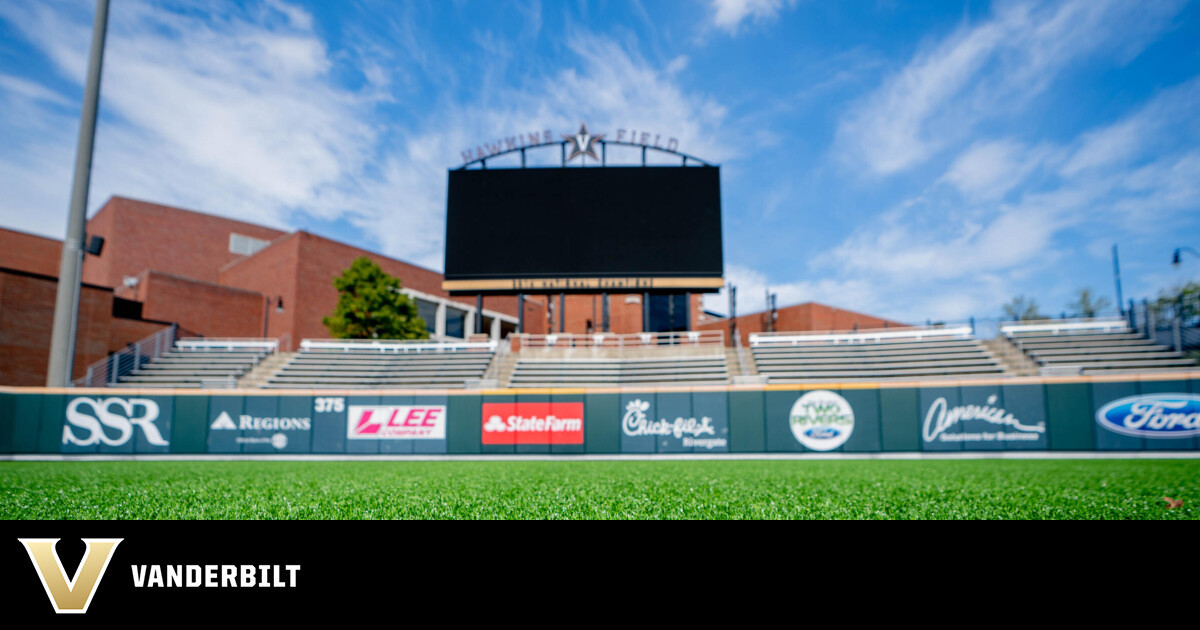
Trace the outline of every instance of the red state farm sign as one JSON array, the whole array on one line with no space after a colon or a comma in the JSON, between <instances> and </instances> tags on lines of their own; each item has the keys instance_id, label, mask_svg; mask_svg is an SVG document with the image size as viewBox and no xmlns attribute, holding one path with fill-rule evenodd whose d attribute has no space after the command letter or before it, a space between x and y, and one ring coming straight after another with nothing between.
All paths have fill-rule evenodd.
<instances>
[{"instance_id":1,"label":"red state farm sign","mask_svg":"<svg viewBox=\"0 0 1200 630\"><path fill-rule=\"evenodd\" d=\"M583 444L583 402L568 403L483 403L482 408L482 445L539 444Z\"/></svg>"},{"instance_id":2,"label":"red state farm sign","mask_svg":"<svg viewBox=\"0 0 1200 630\"><path fill-rule=\"evenodd\" d=\"M350 405L348 412L347 438L352 439L445 439L446 413L446 406L362 406Z\"/></svg>"}]
</instances>

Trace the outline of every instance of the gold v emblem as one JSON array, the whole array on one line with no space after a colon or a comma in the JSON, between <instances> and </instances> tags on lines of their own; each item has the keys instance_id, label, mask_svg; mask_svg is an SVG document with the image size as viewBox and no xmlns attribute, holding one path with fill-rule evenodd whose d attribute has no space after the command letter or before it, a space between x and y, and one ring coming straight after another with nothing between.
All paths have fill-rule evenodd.
<instances>
[{"instance_id":1,"label":"gold v emblem","mask_svg":"<svg viewBox=\"0 0 1200 630\"><path fill-rule=\"evenodd\" d=\"M25 547L57 614L86 613L99 582L106 570L115 548L124 539L82 539L87 548L73 579L68 579L55 548L59 539L31 539L18 539Z\"/></svg>"}]
</instances>

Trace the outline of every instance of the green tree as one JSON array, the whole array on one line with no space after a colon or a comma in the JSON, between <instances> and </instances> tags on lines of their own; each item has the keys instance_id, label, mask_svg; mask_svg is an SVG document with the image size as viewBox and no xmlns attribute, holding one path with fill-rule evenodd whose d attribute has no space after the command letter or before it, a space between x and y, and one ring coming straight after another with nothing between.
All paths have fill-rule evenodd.
<instances>
[{"instance_id":1,"label":"green tree","mask_svg":"<svg viewBox=\"0 0 1200 630\"><path fill-rule=\"evenodd\" d=\"M1110 307L1112 303L1105 297L1095 298L1090 288L1082 288L1077 293L1075 301L1067 304L1067 308L1071 311L1074 316L1088 318L1096 317L1098 313Z\"/></svg>"},{"instance_id":2,"label":"green tree","mask_svg":"<svg viewBox=\"0 0 1200 630\"><path fill-rule=\"evenodd\" d=\"M1193 326L1200 323L1200 282L1190 282L1161 292L1158 299L1148 305L1150 309L1158 319L1173 319L1179 316L1184 326Z\"/></svg>"},{"instance_id":3,"label":"green tree","mask_svg":"<svg viewBox=\"0 0 1200 630\"><path fill-rule=\"evenodd\" d=\"M1021 295L1014 298L1007 304L1003 305L1003 310L1005 319L1010 319L1024 321L1047 319L1047 317L1039 313L1039 308L1034 300Z\"/></svg>"},{"instance_id":4,"label":"green tree","mask_svg":"<svg viewBox=\"0 0 1200 630\"><path fill-rule=\"evenodd\" d=\"M415 301L401 292L401 281L387 274L374 262L366 257L361 257L332 282L340 294L336 309L332 315L321 320L334 338L347 339L428 339L426 322L419 316Z\"/></svg>"}]
</instances>

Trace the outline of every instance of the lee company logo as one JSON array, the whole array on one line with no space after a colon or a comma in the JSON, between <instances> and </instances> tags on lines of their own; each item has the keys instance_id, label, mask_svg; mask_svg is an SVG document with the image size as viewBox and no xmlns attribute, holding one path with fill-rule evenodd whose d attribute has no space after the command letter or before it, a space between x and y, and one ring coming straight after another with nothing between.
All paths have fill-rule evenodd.
<instances>
[{"instance_id":1,"label":"lee company logo","mask_svg":"<svg viewBox=\"0 0 1200 630\"><path fill-rule=\"evenodd\" d=\"M89 446L101 443L111 446L120 446L129 442L136 429L140 430L148 443L155 446L165 446L169 444L156 424L160 410L158 404L153 400L141 398L94 398L80 397L71 400L66 409L66 423L63 429L62 443L83 446Z\"/></svg>"},{"instance_id":2,"label":"lee company logo","mask_svg":"<svg viewBox=\"0 0 1200 630\"><path fill-rule=\"evenodd\" d=\"M1200 435L1200 396L1195 395L1170 393L1127 397L1108 403L1096 413L1096 422L1110 431L1129 436L1148 438L1184 438Z\"/></svg>"},{"instance_id":3,"label":"lee company logo","mask_svg":"<svg viewBox=\"0 0 1200 630\"><path fill-rule=\"evenodd\" d=\"M819 451L827 451L832 450L844 444L853 432L855 422L853 410L848 402L838 394L827 390L815 390L807 393L797 399L791 410L789 420L791 429L796 440L809 449Z\"/></svg>"},{"instance_id":4,"label":"lee company logo","mask_svg":"<svg viewBox=\"0 0 1200 630\"><path fill-rule=\"evenodd\" d=\"M61 614L82 614L87 612L98 584L105 573L116 547L124 539L82 539L87 549L73 577L69 580L56 550L58 539L17 539L23 544L56 613Z\"/></svg>"},{"instance_id":5,"label":"lee company logo","mask_svg":"<svg viewBox=\"0 0 1200 630\"><path fill-rule=\"evenodd\" d=\"M482 444L488 445L535 444L583 444L583 402L573 403L483 403L482 408Z\"/></svg>"},{"instance_id":6,"label":"lee company logo","mask_svg":"<svg viewBox=\"0 0 1200 630\"><path fill-rule=\"evenodd\" d=\"M375 440L384 439L445 439L447 406L362 406L350 405L348 414L347 437L351 439Z\"/></svg>"}]
</instances>

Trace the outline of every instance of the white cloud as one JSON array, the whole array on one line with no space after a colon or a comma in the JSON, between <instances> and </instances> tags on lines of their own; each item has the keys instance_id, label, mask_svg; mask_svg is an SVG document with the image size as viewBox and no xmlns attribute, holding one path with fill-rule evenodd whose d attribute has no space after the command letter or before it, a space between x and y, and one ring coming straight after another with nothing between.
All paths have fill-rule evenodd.
<instances>
[{"instance_id":1,"label":"white cloud","mask_svg":"<svg viewBox=\"0 0 1200 630\"><path fill-rule=\"evenodd\" d=\"M712 22L714 26L731 34L737 33L742 23L747 20L758 22L766 21L775 19L781 10L795 5L797 0L709 0L712 11Z\"/></svg>"},{"instance_id":2,"label":"white cloud","mask_svg":"<svg viewBox=\"0 0 1200 630\"><path fill-rule=\"evenodd\" d=\"M460 152L483 141L532 130L569 131L585 119L594 131L614 133L617 128L646 130L679 139L680 149L717 162L733 154L719 139L726 109L708 97L685 92L670 75L687 64L682 56L665 69L642 58L630 45L581 31L565 39L569 55L543 73L514 81L497 65L496 87L463 104L440 103L418 119L395 121L376 110L378 104L402 102L411 83L393 84L392 77L415 71L443 77L434 51L415 59L403 51L421 48L423 34L413 30L408 16L384 21L383 32L407 43L354 38L364 53L391 46L385 70L372 55L361 59L333 56L309 13L277 0L244 12L230 3L198 15L146 1L131 1L115 6L111 14L90 206L93 210L115 193L282 227L292 226L300 212L319 221L354 225L363 236L356 244L434 268L442 265L446 169L461 162ZM0 199L0 217L5 224L60 238L79 114L62 107L54 93L28 78L0 77L0 97L16 100L30 117L22 145L0 152L0 180L23 192ZM60 73L81 90L90 37L90 16L73 4L1 4L0 15L49 58ZM349 89L334 75L337 64L349 64L368 79L362 88ZM538 28L539 2L525 6L528 28ZM484 43L507 45L481 33Z\"/></svg>"},{"instance_id":3,"label":"white cloud","mask_svg":"<svg viewBox=\"0 0 1200 630\"><path fill-rule=\"evenodd\" d=\"M877 174L894 174L922 163L945 148L966 138L980 120L1013 114L1048 87L1056 76L1079 59L1098 54L1120 55L1123 60L1134 55L1165 26L1182 5L1178 0L1132 3L1115 0L1072 0L1052 5L1022 3L998 5L994 16L980 24L962 27L942 40L925 47L876 91L861 101L840 121L837 140L838 152L850 162L864 164Z\"/></svg>"},{"instance_id":4,"label":"white cloud","mask_svg":"<svg viewBox=\"0 0 1200 630\"><path fill-rule=\"evenodd\" d=\"M1142 237L1154 240L1164 233L1186 229L1200 205L1200 151L1194 149L1200 130L1192 114L1200 104L1199 78L1162 91L1126 116L1083 133L1066 145L1029 147L1011 139L976 142L954 161L939 180L920 196L894 208L856 229L847 239L812 260L816 276L847 282L860 281L875 289L881 301L911 320L993 314L1015 293L1029 293L1031 285L1052 285L1043 306L1066 299L1074 288L1053 280L1064 276L1064 265L1079 265L1067 236L1081 237L1077 252L1103 259L1114 240L1125 242Z\"/></svg>"},{"instance_id":5,"label":"white cloud","mask_svg":"<svg viewBox=\"0 0 1200 630\"><path fill-rule=\"evenodd\" d=\"M958 157L944 176L944 180L952 184L969 200L975 201L998 200L1021 183L1040 163L1044 156L1044 151L1031 150L1020 143L1011 139L976 142Z\"/></svg>"}]
</instances>

